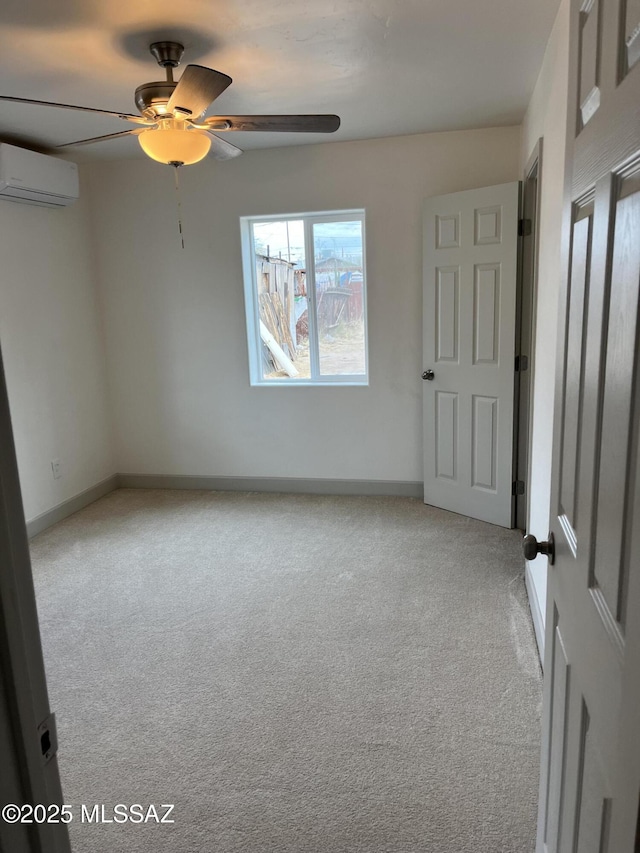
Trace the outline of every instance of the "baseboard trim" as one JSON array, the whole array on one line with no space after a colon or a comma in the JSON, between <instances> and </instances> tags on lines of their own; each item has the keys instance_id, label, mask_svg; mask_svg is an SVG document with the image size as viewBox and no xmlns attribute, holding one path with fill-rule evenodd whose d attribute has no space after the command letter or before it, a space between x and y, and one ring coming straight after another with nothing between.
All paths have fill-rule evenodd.
<instances>
[{"instance_id":1,"label":"baseboard trim","mask_svg":"<svg viewBox=\"0 0 640 853\"><path fill-rule=\"evenodd\" d=\"M26 526L29 539L118 488L239 491L329 495L341 495L423 497L423 482L403 481L355 480L299 478L231 477L180 475L115 474L28 521Z\"/></svg>"},{"instance_id":2,"label":"baseboard trim","mask_svg":"<svg viewBox=\"0 0 640 853\"><path fill-rule=\"evenodd\" d=\"M397 496L423 498L423 483L410 481L357 480L314 478L230 477L187 475L118 474L118 487L124 488L175 489L198 490L243 491L329 495Z\"/></svg>"},{"instance_id":3,"label":"baseboard trim","mask_svg":"<svg viewBox=\"0 0 640 853\"><path fill-rule=\"evenodd\" d=\"M30 539L54 524L59 522L102 497L118 488L119 484L118 475L113 475L26 522L27 535Z\"/></svg>"},{"instance_id":4,"label":"baseboard trim","mask_svg":"<svg viewBox=\"0 0 640 853\"><path fill-rule=\"evenodd\" d=\"M527 562L525 566L525 582L534 629L540 660L541 666L544 667L545 628L543 615L531 572L530 562Z\"/></svg>"}]
</instances>

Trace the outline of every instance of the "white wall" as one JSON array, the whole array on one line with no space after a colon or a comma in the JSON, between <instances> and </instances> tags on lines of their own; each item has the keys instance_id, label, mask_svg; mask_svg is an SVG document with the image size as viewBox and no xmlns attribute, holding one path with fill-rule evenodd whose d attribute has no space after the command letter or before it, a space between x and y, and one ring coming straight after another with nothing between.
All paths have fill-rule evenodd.
<instances>
[{"instance_id":1,"label":"white wall","mask_svg":"<svg viewBox=\"0 0 640 853\"><path fill-rule=\"evenodd\" d=\"M549 527L549 505L550 501L554 383L555 379L558 295L561 281L560 261L567 106L569 31L569 0L563 0L548 44L540 74L523 123L522 136L521 164L523 171L538 138L543 138L538 287L536 319L536 333L531 476L531 495L528 530L539 539L546 539ZM540 557L529 567L543 617L545 609L547 559Z\"/></svg>"},{"instance_id":2,"label":"white wall","mask_svg":"<svg viewBox=\"0 0 640 853\"><path fill-rule=\"evenodd\" d=\"M519 176L520 128L513 127L253 151L226 163L207 162L180 170L186 250L179 249L173 170L148 161L93 164L85 169L91 192L116 439L117 470L132 473L331 478L422 481L421 209L424 197L514 180ZM366 208L370 368L370 388L253 388L249 386L239 222L239 216L355 208Z\"/></svg>"},{"instance_id":3,"label":"white wall","mask_svg":"<svg viewBox=\"0 0 640 853\"><path fill-rule=\"evenodd\" d=\"M89 242L86 199L63 211L0 201L0 250L2 261L0 276L0 336L26 517L28 521L115 473L107 397L104 351L94 284L92 251ZM62 477L53 480L50 460L60 458Z\"/></svg>"}]
</instances>

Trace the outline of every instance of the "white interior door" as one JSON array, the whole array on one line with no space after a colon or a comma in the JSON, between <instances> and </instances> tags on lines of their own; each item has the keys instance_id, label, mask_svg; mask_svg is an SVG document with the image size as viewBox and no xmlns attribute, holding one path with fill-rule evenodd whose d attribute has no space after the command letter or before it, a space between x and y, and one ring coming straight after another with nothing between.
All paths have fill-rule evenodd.
<instances>
[{"instance_id":1,"label":"white interior door","mask_svg":"<svg viewBox=\"0 0 640 853\"><path fill-rule=\"evenodd\" d=\"M554 423L554 452L550 526L555 542L555 561L548 573L542 766L537 853L633 853L639 849L636 837L640 791L640 485L638 448L640 369L640 64L638 58L640 6L618 0L572 0L566 206L563 245L564 283L560 298L560 325Z\"/></svg>"},{"instance_id":2,"label":"white interior door","mask_svg":"<svg viewBox=\"0 0 640 853\"><path fill-rule=\"evenodd\" d=\"M424 391L424 502L429 504L506 527L512 527L512 494L514 389L519 183L515 182L427 199L424 209L423 238L424 289L423 295Z\"/></svg>"}]
</instances>

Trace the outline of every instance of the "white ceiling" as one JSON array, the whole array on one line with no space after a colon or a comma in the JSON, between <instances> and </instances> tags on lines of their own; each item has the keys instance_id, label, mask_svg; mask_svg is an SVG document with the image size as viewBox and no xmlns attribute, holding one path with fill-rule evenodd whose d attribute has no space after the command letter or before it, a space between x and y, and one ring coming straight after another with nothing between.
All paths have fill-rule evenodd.
<instances>
[{"instance_id":1,"label":"white ceiling","mask_svg":"<svg viewBox=\"0 0 640 853\"><path fill-rule=\"evenodd\" d=\"M522 121L560 0L264 0L25 0L4 0L0 8L0 94L62 102L135 113L133 94L137 85L164 77L147 48L156 39L180 40L186 47L183 63L195 62L229 74L234 81L207 114L286 113L338 113L343 123L334 135L230 133L224 137L244 149L514 124ZM0 103L0 138L22 144L47 146L127 129L133 126L111 118L41 107ZM123 139L72 150L76 160L143 156L136 139Z\"/></svg>"}]
</instances>

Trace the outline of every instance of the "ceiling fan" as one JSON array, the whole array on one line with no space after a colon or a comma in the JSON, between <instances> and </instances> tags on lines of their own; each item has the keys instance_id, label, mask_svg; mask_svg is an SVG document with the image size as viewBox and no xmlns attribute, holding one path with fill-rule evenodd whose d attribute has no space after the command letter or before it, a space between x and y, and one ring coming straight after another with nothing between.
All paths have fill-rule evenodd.
<instances>
[{"instance_id":1,"label":"ceiling fan","mask_svg":"<svg viewBox=\"0 0 640 853\"><path fill-rule=\"evenodd\" d=\"M0 101L16 102L76 110L107 115L138 125L136 128L56 146L61 149L74 146L85 145L121 137L136 136L144 152L156 161L177 167L198 162L210 153L217 160L231 159L241 154L241 149L219 137L217 133L227 131L259 131L328 133L335 132L341 124L337 115L239 115L202 117L209 106L232 82L231 77L212 69L197 65L187 65L179 81L173 80L173 69L179 65L184 51L182 43L163 41L150 44L150 51L166 74L166 80L142 84L135 90L135 103L141 115L136 115L92 108L9 96L0 96Z\"/></svg>"}]
</instances>

